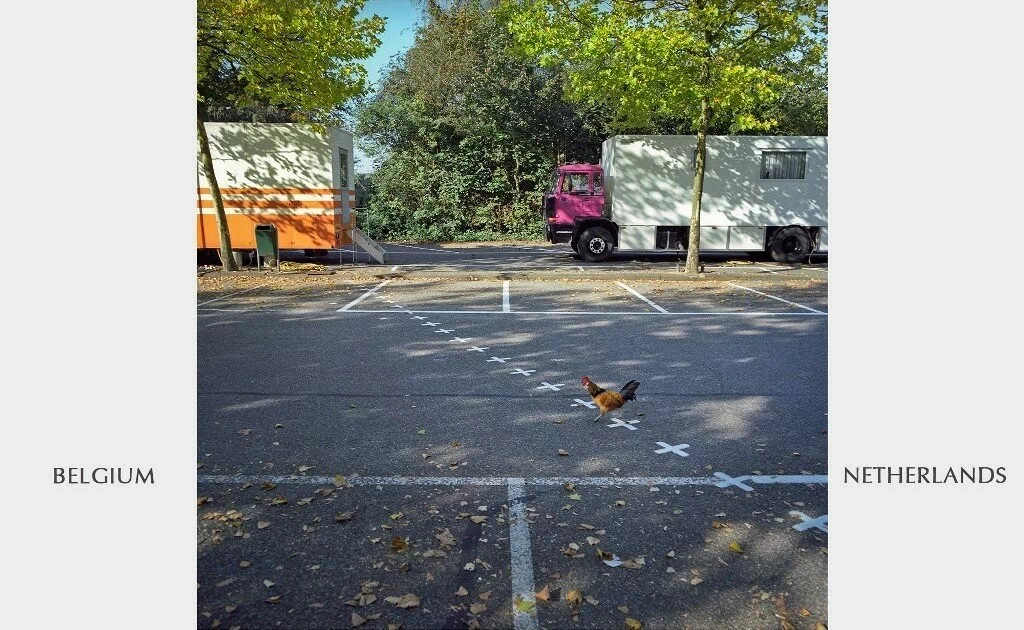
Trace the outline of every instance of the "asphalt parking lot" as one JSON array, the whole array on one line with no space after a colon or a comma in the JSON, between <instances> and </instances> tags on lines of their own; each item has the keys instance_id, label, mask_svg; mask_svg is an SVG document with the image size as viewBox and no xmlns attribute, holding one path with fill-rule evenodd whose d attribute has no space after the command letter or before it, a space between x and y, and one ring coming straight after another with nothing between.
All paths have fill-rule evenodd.
<instances>
[{"instance_id":1,"label":"asphalt parking lot","mask_svg":"<svg viewBox=\"0 0 1024 630\"><path fill-rule=\"evenodd\" d=\"M623 275L682 275L686 252L645 253L639 254L616 252L611 260L603 263L589 263L581 259L565 244L493 245L421 244L381 243L388 256L384 265L374 261L361 249L349 247L332 251L323 257L309 258L296 251L282 252L282 260L320 263L334 267L401 274L406 277L422 277L443 274L463 275L467 273L545 276L571 274L577 277L593 277L608 273ZM813 255L810 260L797 264L783 264L772 261L768 257L735 252L725 253L705 253L701 255L706 278L725 275L750 277L775 276L820 280L827 278L827 255Z\"/></svg>"},{"instance_id":2,"label":"asphalt parking lot","mask_svg":"<svg viewBox=\"0 0 1024 630\"><path fill-rule=\"evenodd\" d=\"M598 279L423 277L388 270L385 275L264 276L200 279L198 303L199 627L228 628L627 628L818 628L827 623L827 270L815 267L787 276L785 271L689 282L634 277L606 267ZM637 400L595 422L597 412L579 381L585 375L608 387L639 379ZM552 255L533 251L525 260Z\"/></svg>"}]
</instances>

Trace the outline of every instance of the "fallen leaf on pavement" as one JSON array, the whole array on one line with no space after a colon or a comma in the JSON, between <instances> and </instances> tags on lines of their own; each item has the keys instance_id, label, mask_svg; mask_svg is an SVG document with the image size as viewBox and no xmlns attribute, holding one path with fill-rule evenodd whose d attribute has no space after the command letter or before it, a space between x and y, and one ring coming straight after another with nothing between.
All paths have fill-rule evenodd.
<instances>
[{"instance_id":1,"label":"fallen leaf on pavement","mask_svg":"<svg viewBox=\"0 0 1024 630\"><path fill-rule=\"evenodd\" d=\"M473 516L469 519L473 522L479 524L485 522L488 518L487 516L481 515L476 515L478 516Z\"/></svg>"},{"instance_id":2,"label":"fallen leaf on pavement","mask_svg":"<svg viewBox=\"0 0 1024 630\"><path fill-rule=\"evenodd\" d=\"M729 545L729 549L737 553L743 553L743 550L741 546L738 542L733 541Z\"/></svg>"},{"instance_id":3,"label":"fallen leaf on pavement","mask_svg":"<svg viewBox=\"0 0 1024 630\"><path fill-rule=\"evenodd\" d=\"M625 621L625 627L629 630L641 630L643 626L641 621L631 618L627 618Z\"/></svg>"},{"instance_id":4,"label":"fallen leaf on pavement","mask_svg":"<svg viewBox=\"0 0 1024 630\"><path fill-rule=\"evenodd\" d=\"M581 590L577 589L571 589L566 593L565 600L568 603L573 606L578 606L582 604L583 600L583 594Z\"/></svg>"},{"instance_id":5,"label":"fallen leaf on pavement","mask_svg":"<svg viewBox=\"0 0 1024 630\"><path fill-rule=\"evenodd\" d=\"M430 558L437 558L444 557L447 555L445 551L431 549L423 552L423 557Z\"/></svg>"},{"instance_id":6,"label":"fallen leaf on pavement","mask_svg":"<svg viewBox=\"0 0 1024 630\"><path fill-rule=\"evenodd\" d=\"M689 583L692 585L697 585L703 582L703 579L699 577L695 577L691 579Z\"/></svg>"},{"instance_id":7,"label":"fallen leaf on pavement","mask_svg":"<svg viewBox=\"0 0 1024 630\"><path fill-rule=\"evenodd\" d=\"M799 611L799 614L804 617L810 616L812 614L809 610L805 608L801 608Z\"/></svg>"},{"instance_id":8,"label":"fallen leaf on pavement","mask_svg":"<svg viewBox=\"0 0 1024 630\"><path fill-rule=\"evenodd\" d=\"M461 585L459 589L456 593L456 595L461 596L466 596L469 594L467 590L462 586Z\"/></svg>"},{"instance_id":9,"label":"fallen leaf on pavement","mask_svg":"<svg viewBox=\"0 0 1024 630\"><path fill-rule=\"evenodd\" d=\"M346 512L340 513L335 516L335 521L340 523L350 521L353 517L355 512L350 511Z\"/></svg>"},{"instance_id":10,"label":"fallen leaf on pavement","mask_svg":"<svg viewBox=\"0 0 1024 630\"><path fill-rule=\"evenodd\" d=\"M568 452L562 449L559 449L558 451L558 455L563 456L568 456L569 454Z\"/></svg>"},{"instance_id":11,"label":"fallen leaf on pavement","mask_svg":"<svg viewBox=\"0 0 1024 630\"><path fill-rule=\"evenodd\" d=\"M394 536L391 542L391 546L393 550L398 551L402 551L408 548L408 544L407 539L400 536Z\"/></svg>"},{"instance_id":12,"label":"fallen leaf on pavement","mask_svg":"<svg viewBox=\"0 0 1024 630\"><path fill-rule=\"evenodd\" d=\"M410 593L402 596L396 603L396 607L406 609L419 606L420 602L419 598L415 595Z\"/></svg>"},{"instance_id":13,"label":"fallen leaf on pavement","mask_svg":"<svg viewBox=\"0 0 1024 630\"><path fill-rule=\"evenodd\" d=\"M626 606L625 605L617 607L617 611L618 610L623 613L628 615L630 609Z\"/></svg>"},{"instance_id":14,"label":"fallen leaf on pavement","mask_svg":"<svg viewBox=\"0 0 1024 630\"><path fill-rule=\"evenodd\" d=\"M269 527L270 523L269 521L259 521L257 524L258 529L263 529L267 527Z\"/></svg>"},{"instance_id":15,"label":"fallen leaf on pavement","mask_svg":"<svg viewBox=\"0 0 1024 630\"><path fill-rule=\"evenodd\" d=\"M473 614L479 614L487 609L487 605L482 603L475 603L470 606L470 612Z\"/></svg>"},{"instance_id":16,"label":"fallen leaf on pavement","mask_svg":"<svg viewBox=\"0 0 1024 630\"><path fill-rule=\"evenodd\" d=\"M270 597L266 599L265 600L266 603L276 604L280 602L281 597L280 595L276 595Z\"/></svg>"},{"instance_id":17,"label":"fallen leaf on pavement","mask_svg":"<svg viewBox=\"0 0 1024 630\"><path fill-rule=\"evenodd\" d=\"M367 622L367 619L359 615L355 612L352 612L351 617L351 623L352 627L357 627Z\"/></svg>"},{"instance_id":18,"label":"fallen leaf on pavement","mask_svg":"<svg viewBox=\"0 0 1024 630\"><path fill-rule=\"evenodd\" d=\"M275 583L269 580L265 579L263 582L266 588L274 587Z\"/></svg>"},{"instance_id":19,"label":"fallen leaf on pavement","mask_svg":"<svg viewBox=\"0 0 1024 630\"><path fill-rule=\"evenodd\" d=\"M596 606L599 604L599 600L589 595L588 594L585 598L585 600L590 604Z\"/></svg>"},{"instance_id":20,"label":"fallen leaf on pavement","mask_svg":"<svg viewBox=\"0 0 1024 630\"><path fill-rule=\"evenodd\" d=\"M446 528L435 535L435 536L439 541L441 546L450 548L454 547L456 541L451 531L447 528Z\"/></svg>"},{"instance_id":21,"label":"fallen leaf on pavement","mask_svg":"<svg viewBox=\"0 0 1024 630\"><path fill-rule=\"evenodd\" d=\"M548 585L545 585L541 590L535 593L536 599L541 601L548 602L550 601L550 590Z\"/></svg>"}]
</instances>

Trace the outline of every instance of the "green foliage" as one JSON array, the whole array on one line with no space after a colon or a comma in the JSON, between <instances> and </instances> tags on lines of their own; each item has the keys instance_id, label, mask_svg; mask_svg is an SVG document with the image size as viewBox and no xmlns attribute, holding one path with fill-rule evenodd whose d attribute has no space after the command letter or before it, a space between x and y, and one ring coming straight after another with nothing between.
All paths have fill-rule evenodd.
<instances>
[{"instance_id":1,"label":"green foliage","mask_svg":"<svg viewBox=\"0 0 1024 630\"><path fill-rule=\"evenodd\" d=\"M807 68L819 66L824 55L825 2L818 0L653 0L645 3L626 0L507 0L501 7L520 50L546 67L565 69L568 97L581 102L609 105L614 111L616 127L644 126L660 119L689 121L694 129L699 126L702 101L707 102L711 113L710 123L731 133L765 131L779 127L780 110L769 107L795 85Z\"/></svg>"},{"instance_id":2,"label":"green foliage","mask_svg":"<svg viewBox=\"0 0 1024 630\"><path fill-rule=\"evenodd\" d=\"M429 2L426 20L410 50L394 63L374 96L362 104L357 113L357 136L381 162L373 177L369 208L359 219L374 238L433 240L464 240L538 237L544 232L538 204L551 170L560 161L598 161L607 118L597 107L572 105L563 100L563 75L556 70L540 68L513 53L511 35L485 3L471 0L451 3L447 10Z\"/></svg>"},{"instance_id":3,"label":"green foliage","mask_svg":"<svg viewBox=\"0 0 1024 630\"><path fill-rule=\"evenodd\" d=\"M380 43L378 36L384 29L384 20L377 16L361 19L357 17L365 0L199 0L197 34L198 59L197 80L200 114L214 114L219 118L287 120L324 124L337 121L345 102L364 93L366 72L359 60L369 57Z\"/></svg>"}]
</instances>

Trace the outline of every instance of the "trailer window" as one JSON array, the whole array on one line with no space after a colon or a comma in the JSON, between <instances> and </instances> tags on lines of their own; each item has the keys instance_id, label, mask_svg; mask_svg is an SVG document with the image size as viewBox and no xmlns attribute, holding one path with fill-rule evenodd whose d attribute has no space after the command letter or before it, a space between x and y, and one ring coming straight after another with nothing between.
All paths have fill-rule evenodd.
<instances>
[{"instance_id":1,"label":"trailer window","mask_svg":"<svg viewBox=\"0 0 1024 630\"><path fill-rule=\"evenodd\" d=\"M804 179L806 168L806 152L800 151L764 151L762 154L760 179Z\"/></svg>"},{"instance_id":2,"label":"trailer window","mask_svg":"<svg viewBox=\"0 0 1024 630\"><path fill-rule=\"evenodd\" d=\"M557 169L554 169L551 175L551 179L549 183L548 190L550 192L557 192L558 179L559 175L559 171Z\"/></svg>"},{"instance_id":3,"label":"trailer window","mask_svg":"<svg viewBox=\"0 0 1024 630\"><path fill-rule=\"evenodd\" d=\"M594 172L594 182L593 191L595 195L600 195L604 193L603 186L603 176L601 172Z\"/></svg>"},{"instance_id":4,"label":"trailer window","mask_svg":"<svg viewBox=\"0 0 1024 630\"><path fill-rule=\"evenodd\" d=\"M339 148L340 178L342 190L349 190L348 177L348 151L344 148Z\"/></svg>"}]
</instances>

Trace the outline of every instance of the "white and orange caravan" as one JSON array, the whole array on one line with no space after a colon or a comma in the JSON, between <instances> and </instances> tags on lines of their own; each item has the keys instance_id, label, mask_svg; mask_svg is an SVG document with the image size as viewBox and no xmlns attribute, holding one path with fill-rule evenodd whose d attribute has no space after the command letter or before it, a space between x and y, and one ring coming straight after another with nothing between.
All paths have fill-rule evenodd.
<instances>
[{"instance_id":1,"label":"white and orange caravan","mask_svg":"<svg viewBox=\"0 0 1024 630\"><path fill-rule=\"evenodd\" d=\"M356 219L353 209L355 199L352 133L337 127L330 128L324 134L302 125L250 123L206 123L214 169L223 199L233 252L255 250L254 227L261 224L273 224L277 227L279 249L303 250L311 254L322 254L352 242ZM220 247L214 202L200 161L197 165L197 247L201 250L215 250Z\"/></svg>"}]
</instances>

